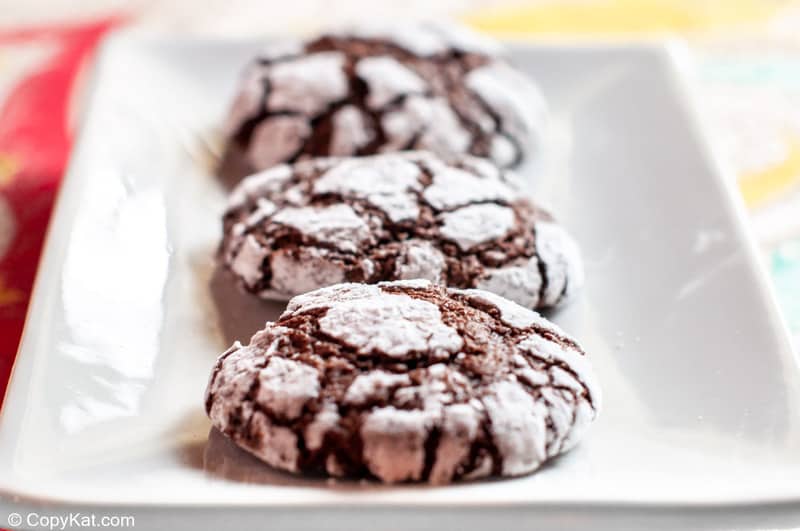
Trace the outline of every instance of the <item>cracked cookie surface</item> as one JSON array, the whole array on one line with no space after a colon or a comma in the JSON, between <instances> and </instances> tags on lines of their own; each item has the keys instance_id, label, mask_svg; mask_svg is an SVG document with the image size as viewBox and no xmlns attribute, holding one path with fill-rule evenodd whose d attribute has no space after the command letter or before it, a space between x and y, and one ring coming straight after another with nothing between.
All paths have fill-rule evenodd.
<instances>
[{"instance_id":1,"label":"cracked cookie surface","mask_svg":"<svg viewBox=\"0 0 800 531\"><path fill-rule=\"evenodd\" d=\"M279 163L317 156L358 156L382 152L423 149L445 154L467 153L489 159L503 167L515 166L536 149L546 113L543 99L535 84L499 57L497 44L459 27L433 24L398 24L391 27L366 26L324 35L308 42L279 42L267 47L245 70L225 127L228 141L220 172L232 181Z\"/></svg>"},{"instance_id":2,"label":"cracked cookie surface","mask_svg":"<svg viewBox=\"0 0 800 531\"><path fill-rule=\"evenodd\" d=\"M422 278L456 287L486 289L533 309L553 307L570 297L584 283L580 254L572 237L548 213L533 204L521 190L519 179L511 170L500 170L486 160L465 156L447 161L426 152L403 152L365 157L316 159L288 165L280 165L245 179L231 194L225 218L221 258L246 290L267 299L285 300L297 294L344 281L374 283L382 281Z\"/></svg>"},{"instance_id":3,"label":"cracked cookie surface","mask_svg":"<svg viewBox=\"0 0 800 531\"><path fill-rule=\"evenodd\" d=\"M295 297L277 322L269 323L245 347L237 342L217 360L206 391L206 410L214 426L237 444L270 465L289 472L376 479L389 483L415 481L439 483L493 476L516 476L532 472L547 460L575 446L599 411L601 396L591 367L579 345L553 324L532 311L486 291L442 288L421 279L377 284L339 284Z\"/></svg>"}]
</instances>

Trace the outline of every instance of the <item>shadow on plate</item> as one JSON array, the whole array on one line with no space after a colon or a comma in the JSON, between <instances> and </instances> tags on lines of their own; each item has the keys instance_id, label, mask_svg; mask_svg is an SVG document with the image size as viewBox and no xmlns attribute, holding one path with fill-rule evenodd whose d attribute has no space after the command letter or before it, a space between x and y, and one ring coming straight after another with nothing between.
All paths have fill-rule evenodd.
<instances>
[{"instance_id":1,"label":"shadow on plate","mask_svg":"<svg viewBox=\"0 0 800 531\"><path fill-rule=\"evenodd\" d=\"M221 266L217 265L209 281L209 289L213 303L216 309L219 327L227 344L232 344L236 339L246 344L254 333L262 329L267 321L276 321L287 305L283 302L266 301L246 292L237 286L233 275Z\"/></svg>"}]
</instances>

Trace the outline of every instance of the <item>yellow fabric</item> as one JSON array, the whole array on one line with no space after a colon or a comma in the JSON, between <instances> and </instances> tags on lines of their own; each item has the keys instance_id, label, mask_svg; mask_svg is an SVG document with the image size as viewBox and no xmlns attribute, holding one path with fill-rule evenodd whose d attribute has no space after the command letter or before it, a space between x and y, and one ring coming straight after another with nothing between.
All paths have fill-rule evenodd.
<instances>
[{"instance_id":1,"label":"yellow fabric","mask_svg":"<svg viewBox=\"0 0 800 531\"><path fill-rule=\"evenodd\" d=\"M467 17L466 21L473 26L484 31L502 33L533 33L538 34L575 33L640 34L667 32L687 32L763 22L788 3L788 0L611 0L586 1L571 0L558 2L553 1L483 10Z\"/></svg>"},{"instance_id":2,"label":"yellow fabric","mask_svg":"<svg viewBox=\"0 0 800 531\"><path fill-rule=\"evenodd\" d=\"M787 139L786 144L790 147L787 156L781 163L758 172L742 175L739 181L739 186L746 204L753 209L786 192L795 186L800 185L800 138L792 136Z\"/></svg>"}]
</instances>

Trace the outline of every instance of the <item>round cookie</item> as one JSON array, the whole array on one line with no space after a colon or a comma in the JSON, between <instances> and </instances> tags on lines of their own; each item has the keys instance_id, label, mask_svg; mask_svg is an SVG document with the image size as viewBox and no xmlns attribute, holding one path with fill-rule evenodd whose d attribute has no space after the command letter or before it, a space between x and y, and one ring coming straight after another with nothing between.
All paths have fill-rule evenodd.
<instances>
[{"instance_id":1,"label":"round cookie","mask_svg":"<svg viewBox=\"0 0 800 531\"><path fill-rule=\"evenodd\" d=\"M518 177L509 170L499 170L486 160L465 156L447 162L427 152L403 152L366 157L316 159L275 167L245 179L232 193L224 220L224 236L221 248L222 261L235 275L244 289L263 298L285 300L299 293L345 281L373 283L383 281L422 278L456 287L487 289L533 309L555 306L575 292L584 280L578 247L565 230L553 221L550 215L530 202L520 188Z\"/></svg>"},{"instance_id":2,"label":"round cookie","mask_svg":"<svg viewBox=\"0 0 800 531\"><path fill-rule=\"evenodd\" d=\"M237 343L220 356L212 372L206 394L206 410L214 426L234 442L272 466L293 473L327 474L335 477L374 478L387 483L414 481L441 483L491 476L516 476L532 472L549 459L574 447L599 412L601 396L592 368L576 342L536 313L486 291L449 289L421 280L377 284L339 284L293 298L279 320L254 335L247 347Z\"/></svg>"},{"instance_id":3,"label":"round cookie","mask_svg":"<svg viewBox=\"0 0 800 531\"><path fill-rule=\"evenodd\" d=\"M225 126L228 141L220 172L232 181L279 163L320 156L358 156L382 152L422 149L442 154L467 153L488 158L502 167L518 165L536 145L545 114L545 105L536 85L497 56L497 44L459 27L434 24L401 24L390 27L367 26L325 35L307 42L280 42L266 48L246 68Z\"/></svg>"}]
</instances>

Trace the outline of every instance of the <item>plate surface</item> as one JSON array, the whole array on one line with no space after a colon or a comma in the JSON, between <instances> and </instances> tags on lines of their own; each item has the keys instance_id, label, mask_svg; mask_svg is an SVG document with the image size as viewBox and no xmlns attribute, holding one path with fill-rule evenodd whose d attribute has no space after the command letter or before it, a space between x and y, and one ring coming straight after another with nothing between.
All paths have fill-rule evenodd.
<instances>
[{"instance_id":1,"label":"plate surface","mask_svg":"<svg viewBox=\"0 0 800 531\"><path fill-rule=\"evenodd\" d=\"M55 215L21 349L0 422L0 493L30 505L125 506L127 512L174 517L173 525L193 529L249 521L343 527L386 517L387 527L414 525L469 527L501 522L503 526L665 523L748 521L735 513L748 506L746 517L792 518L800 514L800 372L742 220L742 213L706 146L680 78L675 52L656 46L513 46L512 58L519 67L537 77L552 107L549 157L533 185L538 196L569 227L584 248L587 288L572 305L551 317L585 344L605 390L603 414L580 447L530 477L435 488L302 480L268 470L212 431L202 409L202 394L215 357L234 338L244 339L282 307L231 294L228 279L213 266L225 191L212 174L217 133L240 68L259 45L251 42L155 41L121 37L107 43L100 58L88 114Z\"/></svg>"}]
</instances>

